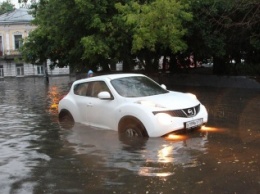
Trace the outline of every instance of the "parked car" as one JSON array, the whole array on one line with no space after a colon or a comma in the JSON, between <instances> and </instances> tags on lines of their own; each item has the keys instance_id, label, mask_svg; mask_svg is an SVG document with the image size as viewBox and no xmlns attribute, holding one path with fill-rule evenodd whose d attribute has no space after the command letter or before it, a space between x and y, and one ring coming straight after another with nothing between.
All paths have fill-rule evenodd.
<instances>
[{"instance_id":1,"label":"parked car","mask_svg":"<svg viewBox=\"0 0 260 194\"><path fill-rule=\"evenodd\" d=\"M139 74L110 74L78 80L73 83L68 94L59 102L58 108L60 124L66 121L76 122L100 128L118 131L119 135L150 137L158 137L163 136L178 130L189 130L194 128L198 128L207 123L208 118L208 114L206 109L194 95L190 93L184 93L167 90L164 85L160 85L145 75Z\"/></svg>"}]
</instances>

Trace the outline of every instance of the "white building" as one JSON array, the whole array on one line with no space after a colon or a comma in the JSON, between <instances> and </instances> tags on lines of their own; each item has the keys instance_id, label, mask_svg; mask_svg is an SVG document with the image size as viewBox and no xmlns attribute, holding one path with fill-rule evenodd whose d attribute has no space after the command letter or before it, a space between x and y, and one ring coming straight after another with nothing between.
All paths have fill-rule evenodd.
<instances>
[{"instance_id":1,"label":"white building","mask_svg":"<svg viewBox=\"0 0 260 194\"><path fill-rule=\"evenodd\" d=\"M28 64L21 61L21 55L18 50L22 43L21 40L27 37L31 31L37 27L31 24L31 20L34 18L28 13L28 9L24 8L20 8L10 12L0 15L0 78L7 77L13 77L36 76L41 76L45 75L45 64L39 65ZM47 61L47 71L49 75L68 75L70 71L69 67L65 68L58 68L50 69L50 61Z\"/></svg>"}]
</instances>

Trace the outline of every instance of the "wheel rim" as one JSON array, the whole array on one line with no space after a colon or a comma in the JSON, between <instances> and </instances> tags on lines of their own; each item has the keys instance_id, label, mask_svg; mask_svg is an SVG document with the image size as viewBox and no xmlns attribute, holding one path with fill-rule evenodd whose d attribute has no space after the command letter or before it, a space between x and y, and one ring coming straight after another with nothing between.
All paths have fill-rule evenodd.
<instances>
[{"instance_id":1,"label":"wheel rim","mask_svg":"<svg viewBox=\"0 0 260 194\"><path fill-rule=\"evenodd\" d=\"M131 128L128 128L128 130L127 128L125 132L128 137L134 137L139 136L138 132L135 130Z\"/></svg>"}]
</instances>

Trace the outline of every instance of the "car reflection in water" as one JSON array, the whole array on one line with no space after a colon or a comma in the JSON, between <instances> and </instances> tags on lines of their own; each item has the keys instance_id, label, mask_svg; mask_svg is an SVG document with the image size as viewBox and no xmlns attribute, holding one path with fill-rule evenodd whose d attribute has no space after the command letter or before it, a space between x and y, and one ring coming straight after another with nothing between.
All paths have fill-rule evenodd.
<instances>
[{"instance_id":1,"label":"car reflection in water","mask_svg":"<svg viewBox=\"0 0 260 194\"><path fill-rule=\"evenodd\" d=\"M122 139L115 131L96 129L76 123L71 130L63 130L63 137L69 147L72 147L77 155L82 159L86 159L85 165L95 165L95 169L99 165L99 167L104 167L114 169L126 169L141 176L154 176L163 177L173 175L175 167L181 166L182 167L196 167L198 165L197 157L206 153L208 148L206 146L207 142L208 132L202 132L198 131L181 135L176 135L165 138L129 138L129 137ZM88 158L95 158L95 164L91 164ZM87 168L93 168L93 166L87 166Z\"/></svg>"}]
</instances>

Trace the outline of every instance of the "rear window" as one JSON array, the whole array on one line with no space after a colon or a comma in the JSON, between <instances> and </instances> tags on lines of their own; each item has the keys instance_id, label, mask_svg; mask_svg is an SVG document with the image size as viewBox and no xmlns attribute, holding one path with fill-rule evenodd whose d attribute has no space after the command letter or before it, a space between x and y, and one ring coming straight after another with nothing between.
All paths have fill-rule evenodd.
<instances>
[{"instance_id":1,"label":"rear window","mask_svg":"<svg viewBox=\"0 0 260 194\"><path fill-rule=\"evenodd\" d=\"M87 95L88 87L89 84L87 83L81 83L74 86L74 94L81 96L86 96Z\"/></svg>"}]
</instances>

